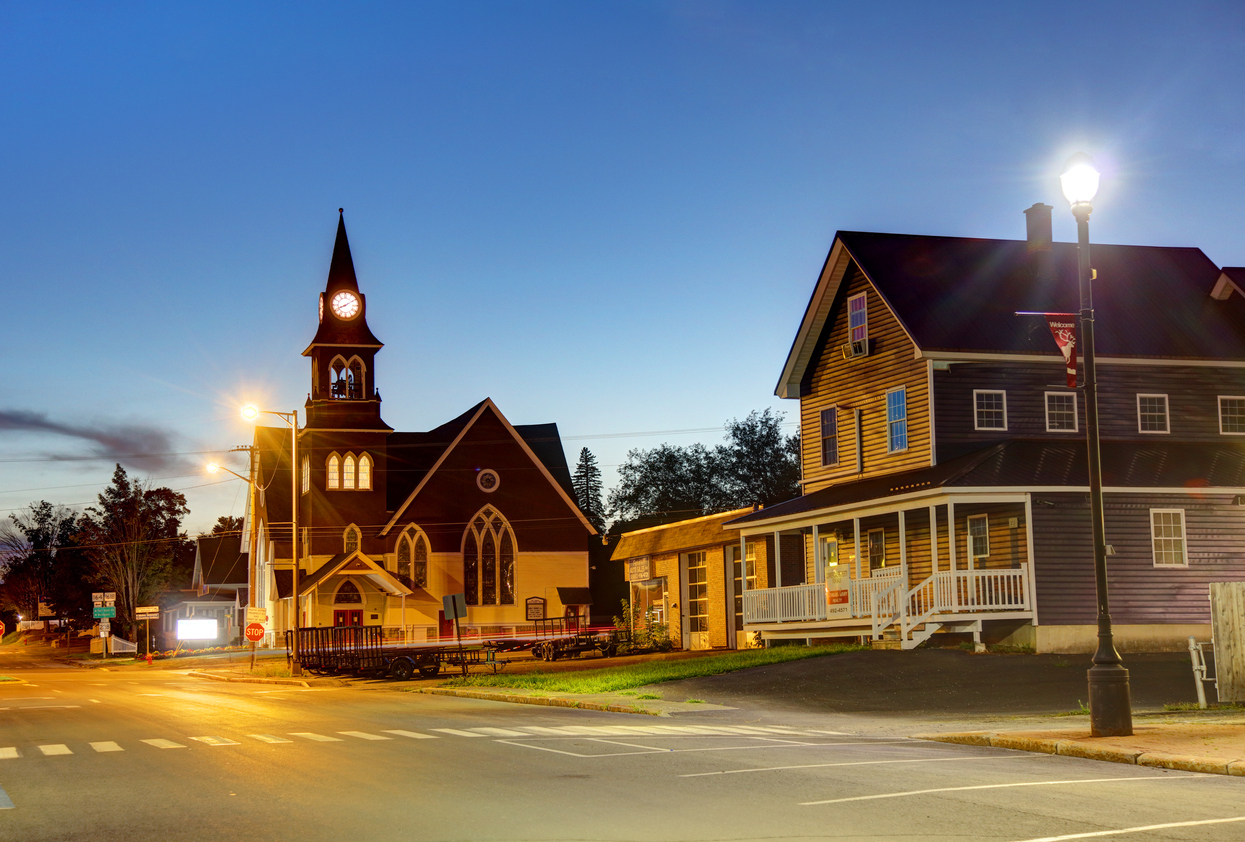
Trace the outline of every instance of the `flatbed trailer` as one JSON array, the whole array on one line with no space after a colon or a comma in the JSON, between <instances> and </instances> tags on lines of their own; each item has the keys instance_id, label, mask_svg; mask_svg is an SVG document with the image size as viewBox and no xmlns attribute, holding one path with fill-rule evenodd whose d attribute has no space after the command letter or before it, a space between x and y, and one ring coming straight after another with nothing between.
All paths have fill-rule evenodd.
<instances>
[{"instance_id":1,"label":"flatbed trailer","mask_svg":"<svg viewBox=\"0 0 1245 842\"><path fill-rule=\"evenodd\" d=\"M495 673L507 663L497 658L498 646L475 641L460 645L454 641L439 641L415 644L384 641L382 626L308 627L299 629L299 661L302 668L314 673L388 676L398 680L408 680L417 672L424 678L436 677L444 667L458 667L464 675L472 668L487 669ZM293 631L286 631L287 655L291 652Z\"/></svg>"}]
</instances>

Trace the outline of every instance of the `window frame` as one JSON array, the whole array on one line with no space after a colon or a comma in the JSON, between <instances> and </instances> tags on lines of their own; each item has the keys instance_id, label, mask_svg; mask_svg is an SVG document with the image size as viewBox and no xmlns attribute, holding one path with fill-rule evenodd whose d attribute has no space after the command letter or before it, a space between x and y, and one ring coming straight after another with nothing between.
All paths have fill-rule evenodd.
<instances>
[{"instance_id":1,"label":"window frame","mask_svg":"<svg viewBox=\"0 0 1245 842\"><path fill-rule=\"evenodd\" d=\"M1170 434L1171 427L1170 414L1170 403L1167 394L1153 393L1136 393L1137 425L1139 434L1146 435L1163 435ZM1141 402L1143 398L1162 398L1164 411L1164 430L1143 430Z\"/></svg>"},{"instance_id":2,"label":"window frame","mask_svg":"<svg viewBox=\"0 0 1245 842\"><path fill-rule=\"evenodd\" d=\"M865 550L869 567L870 573L876 570L883 570L887 569L886 557L885 528L866 529L866 537ZM874 566L873 561L873 536L876 534L880 536L879 543L881 564Z\"/></svg>"},{"instance_id":3,"label":"window frame","mask_svg":"<svg viewBox=\"0 0 1245 842\"><path fill-rule=\"evenodd\" d=\"M1045 427L1046 432L1057 433L1079 433L1079 404L1077 392L1061 391L1044 391ZM1050 407L1050 397L1072 397L1072 413L1073 425L1072 429L1052 428L1050 418L1051 414Z\"/></svg>"},{"instance_id":4,"label":"window frame","mask_svg":"<svg viewBox=\"0 0 1245 842\"><path fill-rule=\"evenodd\" d=\"M967 550L970 560L974 562L980 559L986 559L990 556L989 537L989 518L988 514L967 515L966 524ZM974 536L973 531L974 522L979 523L984 522L984 533L978 536ZM985 544L984 553L977 552L973 542L975 538L983 539Z\"/></svg>"},{"instance_id":5,"label":"window frame","mask_svg":"<svg viewBox=\"0 0 1245 842\"><path fill-rule=\"evenodd\" d=\"M1189 552L1187 534L1187 519L1185 515L1185 509L1167 508L1150 508L1149 512L1150 532L1153 566L1157 568L1169 569L1174 568L1189 568ZM1180 518L1180 535L1178 539L1167 537L1160 537L1155 535L1155 516L1163 514L1178 514ZM1181 563L1167 563L1159 561L1159 549L1156 542L1161 540L1166 541L1179 540Z\"/></svg>"},{"instance_id":6,"label":"window frame","mask_svg":"<svg viewBox=\"0 0 1245 842\"><path fill-rule=\"evenodd\" d=\"M825 409L821 410L819 414L821 449L821 467L831 467L839 465L838 431L837 424L837 404ZM831 442L833 449L833 460L827 460L827 442ZM827 435L827 414L832 422L830 426L830 435Z\"/></svg>"},{"instance_id":7,"label":"window frame","mask_svg":"<svg viewBox=\"0 0 1245 842\"><path fill-rule=\"evenodd\" d=\"M909 447L906 402L906 385L886 390L886 438L888 454L905 452ZM892 420L891 415L891 396L896 394L902 395L902 405L903 413L901 418ZM902 446L896 446L892 428L896 424L902 424L902 431L903 441Z\"/></svg>"},{"instance_id":8,"label":"window frame","mask_svg":"<svg viewBox=\"0 0 1245 842\"><path fill-rule=\"evenodd\" d=\"M373 461L367 452L362 452L359 456L356 462L356 490L363 490L368 491L372 490L372 470L374 466ZM366 472L364 468L366 464Z\"/></svg>"},{"instance_id":9,"label":"window frame","mask_svg":"<svg viewBox=\"0 0 1245 842\"><path fill-rule=\"evenodd\" d=\"M341 490L341 458L338 453L332 451L326 459L326 490Z\"/></svg>"},{"instance_id":10,"label":"window frame","mask_svg":"<svg viewBox=\"0 0 1245 842\"><path fill-rule=\"evenodd\" d=\"M357 490L357 460L353 452L347 452L342 459L341 486L341 490Z\"/></svg>"},{"instance_id":11,"label":"window frame","mask_svg":"<svg viewBox=\"0 0 1245 842\"><path fill-rule=\"evenodd\" d=\"M862 292L855 295L849 296L847 304L848 324L848 338L849 344L859 341L868 342L868 315L867 292ZM859 325L852 325L853 305L858 301L862 302L859 311L862 315L863 319ZM857 331L861 332L859 339L856 335Z\"/></svg>"},{"instance_id":12,"label":"window frame","mask_svg":"<svg viewBox=\"0 0 1245 842\"><path fill-rule=\"evenodd\" d=\"M973 389L973 398L974 431L1008 431L1007 397L1006 390L992 389ZM991 427L982 426L980 416L981 408L978 404L978 395L1000 395L1002 399L1002 427ZM995 410L987 410L992 412Z\"/></svg>"},{"instance_id":13,"label":"window frame","mask_svg":"<svg viewBox=\"0 0 1245 842\"><path fill-rule=\"evenodd\" d=\"M301 464L300 469L302 473L300 480L300 484L301 494L308 494L310 491L310 457L304 454Z\"/></svg>"},{"instance_id":14,"label":"window frame","mask_svg":"<svg viewBox=\"0 0 1245 842\"><path fill-rule=\"evenodd\" d=\"M1245 402L1245 396L1223 395L1217 396L1217 402L1219 426L1219 431L1220 435L1237 436L1235 435L1245 436L1245 429L1238 431L1225 431L1223 422L1224 418L1223 403L1226 400L1233 400Z\"/></svg>"}]
</instances>

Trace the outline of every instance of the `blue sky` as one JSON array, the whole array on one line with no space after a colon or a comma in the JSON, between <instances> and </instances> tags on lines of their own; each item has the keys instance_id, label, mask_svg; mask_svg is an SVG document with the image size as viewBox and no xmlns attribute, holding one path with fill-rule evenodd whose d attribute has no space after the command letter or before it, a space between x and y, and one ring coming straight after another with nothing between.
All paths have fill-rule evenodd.
<instances>
[{"instance_id":1,"label":"blue sky","mask_svg":"<svg viewBox=\"0 0 1245 842\"><path fill-rule=\"evenodd\" d=\"M605 468L607 486L629 448L720 441L723 421L772 405L795 421L796 403L773 398L774 383L836 229L1022 239L1023 209L1040 200L1055 206L1055 239L1072 240L1075 226L1058 191L1058 168L1073 150L1094 154L1105 176L1091 225L1095 242L1199 246L1219 265L1245 265L1242 208L1245 195L1245 6L1227 3L1065 3L531 2L216 4L0 2L0 288L7 306L0 342L9 375L0 391L0 511L41 499L82 505L107 483L116 453L173 453L127 466L189 496L193 531L244 508L242 483L205 478L196 467L212 452L250 441L235 406L249 399L280 410L303 405L310 372L301 352L313 334L339 206L343 207L372 330L385 342L376 370L387 422L399 429L429 429L490 395L513 423L559 422L569 459L588 445Z\"/></svg>"}]
</instances>

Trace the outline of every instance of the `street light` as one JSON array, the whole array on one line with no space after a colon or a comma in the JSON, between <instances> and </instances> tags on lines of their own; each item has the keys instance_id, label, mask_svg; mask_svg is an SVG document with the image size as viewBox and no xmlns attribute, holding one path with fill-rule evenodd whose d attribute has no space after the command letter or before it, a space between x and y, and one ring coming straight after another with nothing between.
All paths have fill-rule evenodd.
<instances>
[{"instance_id":1,"label":"street light","mask_svg":"<svg viewBox=\"0 0 1245 842\"><path fill-rule=\"evenodd\" d=\"M291 448L290 455L291 477L291 502L292 572L292 590L293 624L291 639L291 676L300 676L299 643L300 610L298 585L300 556L299 552L298 515L299 499L297 445L298 415L297 410L283 412L261 409L250 404L241 407L241 416L247 420L257 420L260 414L270 414L282 418L291 427Z\"/></svg>"},{"instance_id":2,"label":"street light","mask_svg":"<svg viewBox=\"0 0 1245 842\"><path fill-rule=\"evenodd\" d=\"M1078 153L1070 158L1061 177L1062 188L1077 221L1078 233L1078 271L1081 335L1084 360L1084 393L1092 533L1093 537L1097 609L1098 643L1088 674L1088 689L1092 737L1127 736L1133 734L1131 712L1129 675L1114 644L1109 610L1106 565L1106 547L1096 390L1094 326L1088 221L1099 183L1099 174L1088 154Z\"/></svg>"}]
</instances>

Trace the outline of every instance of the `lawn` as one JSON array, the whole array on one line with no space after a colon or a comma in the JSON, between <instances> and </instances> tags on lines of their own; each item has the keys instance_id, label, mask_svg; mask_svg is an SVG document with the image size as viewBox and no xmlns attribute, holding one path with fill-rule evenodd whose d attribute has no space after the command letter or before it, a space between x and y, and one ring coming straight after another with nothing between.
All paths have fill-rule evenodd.
<instances>
[{"instance_id":1,"label":"lawn","mask_svg":"<svg viewBox=\"0 0 1245 842\"><path fill-rule=\"evenodd\" d=\"M586 693L607 693L623 691L658 683L709 675L716 675L748 668L860 650L860 645L834 644L814 647L786 646L766 649L746 650L715 656L675 661L654 661L618 667L572 672L471 676L451 679L441 686L460 687L501 687L553 692Z\"/></svg>"}]
</instances>

